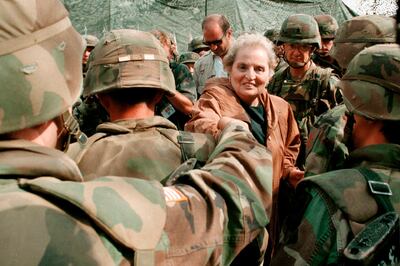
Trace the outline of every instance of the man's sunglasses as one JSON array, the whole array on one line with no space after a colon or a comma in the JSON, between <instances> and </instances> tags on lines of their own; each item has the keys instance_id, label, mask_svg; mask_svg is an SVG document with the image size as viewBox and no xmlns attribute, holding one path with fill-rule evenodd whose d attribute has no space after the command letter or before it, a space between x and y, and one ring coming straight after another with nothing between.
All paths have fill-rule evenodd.
<instances>
[{"instance_id":1,"label":"man's sunglasses","mask_svg":"<svg viewBox=\"0 0 400 266\"><path fill-rule=\"evenodd\" d=\"M224 33L222 37L219 39L213 41L209 41L209 42L203 40L203 44L210 47L212 45L218 46L222 44L223 40L224 36L225 38L226 33Z\"/></svg>"}]
</instances>

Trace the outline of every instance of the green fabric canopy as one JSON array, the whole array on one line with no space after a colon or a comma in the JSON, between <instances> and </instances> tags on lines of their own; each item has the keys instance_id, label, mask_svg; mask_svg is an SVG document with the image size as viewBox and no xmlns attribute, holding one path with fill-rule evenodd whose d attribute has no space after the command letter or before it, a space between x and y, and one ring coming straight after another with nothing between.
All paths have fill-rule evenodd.
<instances>
[{"instance_id":1,"label":"green fabric canopy","mask_svg":"<svg viewBox=\"0 0 400 266\"><path fill-rule=\"evenodd\" d=\"M357 15L340 0L232 0L63 0L64 4L69 11L73 24L81 34L92 34L102 38L103 32L113 29L129 28L147 31L154 29L166 30L174 35L178 43L179 52L187 51L187 43L194 37L201 36L201 22L206 14L221 13L227 16L236 34L245 31L256 31L262 33L267 29L274 28L278 29L285 18L291 14L302 13L313 15L320 14L329 14L335 17L339 24L343 21Z\"/></svg>"}]
</instances>

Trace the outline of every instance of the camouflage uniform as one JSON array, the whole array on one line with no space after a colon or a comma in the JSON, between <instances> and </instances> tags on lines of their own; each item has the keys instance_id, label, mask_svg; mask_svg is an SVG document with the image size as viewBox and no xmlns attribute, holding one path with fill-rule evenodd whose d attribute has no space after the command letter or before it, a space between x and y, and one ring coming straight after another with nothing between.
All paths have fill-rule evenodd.
<instances>
[{"instance_id":1,"label":"camouflage uniform","mask_svg":"<svg viewBox=\"0 0 400 266\"><path fill-rule=\"evenodd\" d=\"M324 69L311 62L311 66L300 81L293 81L290 75L290 66L287 67L275 73L268 86L268 90L271 94L279 96L286 100L291 105L300 131L302 144L297 164L303 168L305 157L305 146L307 142L309 131L317 116L323 113L336 105L338 96L341 93L336 89L337 77L332 74L332 69ZM320 38L317 24L313 18L307 15L293 15L286 19L282 25L278 43L292 43L320 45Z\"/></svg>"},{"instance_id":2,"label":"camouflage uniform","mask_svg":"<svg viewBox=\"0 0 400 266\"><path fill-rule=\"evenodd\" d=\"M346 166L353 169L338 170L307 178L298 185L297 191L298 199L293 214L282 231L280 246L276 253L273 265L339 265L344 262L343 251L350 241L366 224L385 211L376 199L378 193L368 186L372 186L357 167L368 168L378 175L379 182L384 187L390 187L393 195L388 197L396 213L400 215L400 146L393 143L386 143L363 146L351 152L346 162ZM355 114L375 120L400 121L400 64L398 58L400 58L400 48L396 45L378 45L363 50L350 63L347 71L339 85L343 91L344 101L348 110Z\"/></svg>"},{"instance_id":3,"label":"camouflage uniform","mask_svg":"<svg viewBox=\"0 0 400 266\"><path fill-rule=\"evenodd\" d=\"M316 121L309 135L306 150L305 172L305 176L309 176L323 173L334 170L341 169L344 167L344 161L348 158L349 152L348 148L350 128L352 127L353 123L352 117L344 104L341 104L321 115Z\"/></svg>"},{"instance_id":4,"label":"camouflage uniform","mask_svg":"<svg viewBox=\"0 0 400 266\"><path fill-rule=\"evenodd\" d=\"M178 63L181 64L191 63L195 63L200 57L197 53L193 52L187 52L183 53L179 56Z\"/></svg>"},{"instance_id":5,"label":"camouflage uniform","mask_svg":"<svg viewBox=\"0 0 400 266\"><path fill-rule=\"evenodd\" d=\"M2 85L0 137L0 169L1 174L0 191L0 260L2 265L182 265L190 261L191 265L229 265L240 251L250 244L262 243L267 234L264 228L269 222L265 207L270 205L272 180L271 155L252 136L245 126L232 122L222 132L215 150L209 157L207 166L171 177L168 187L162 187L159 182L123 177L104 177L87 182L79 182L82 178L76 165L60 151L25 140L9 140L7 134L45 123L59 116L70 108L80 95L83 43L80 36L71 25L67 12L61 2L54 0L26 0L22 1L0 1L0 10L4 11L0 19L0 80ZM256 247L258 253L264 249Z\"/></svg>"},{"instance_id":6,"label":"camouflage uniform","mask_svg":"<svg viewBox=\"0 0 400 266\"><path fill-rule=\"evenodd\" d=\"M99 102L97 98L93 96L83 97L76 102L73 107L72 114L79 124L80 129L89 137L96 133L96 127L101 124L109 121L109 115L102 105Z\"/></svg>"},{"instance_id":7,"label":"camouflage uniform","mask_svg":"<svg viewBox=\"0 0 400 266\"><path fill-rule=\"evenodd\" d=\"M336 19L329 15L316 15L314 17L317 22L322 41L325 39L330 40L334 40L338 29L338 25ZM333 73L334 73L340 77L342 76L342 70L337 61L332 56L328 55L323 57L319 54L315 52L312 57L313 62L318 66L325 68L329 68L333 69Z\"/></svg>"},{"instance_id":8,"label":"camouflage uniform","mask_svg":"<svg viewBox=\"0 0 400 266\"><path fill-rule=\"evenodd\" d=\"M128 119L102 124L97 127L97 133L90 138L86 147L78 144L72 145L68 153L77 163L87 180L103 175L133 176L141 178L162 180L185 160L184 155L180 150L184 148L178 140L179 133L174 125L163 117L157 116L152 118L138 119ZM144 73L150 69L145 67L141 73L132 73L127 69L122 69L122 64L115 67L121 68L121 74L108 79L108 74L101 71L103 65L94 63L90 68L85 83L84 95L91 95L101 92L124 88L132 90L143 87L159 86L163 92L174 93L175 89L174 79L170 70L163 68L161 74L155 71L150 74ZM138 50L131 42L125 40L125 31L113 31L105 36L105 43L100 45L93 50L90 63L105 60L113 60L112 53L104 55L107 49L113 49L121 57L127 54L131 46ZM189 155L203 163L207 161L209 153L213 150L215 144L212 137L207 137L203 135L186 133L187 137L193 139L194 143ZM134 64L126 64L126 68L134 68ZM163 51L157 51L160 56L164 55ZM170 66L167 60L163 66ZM137 36L142 37L140 33L136 32ZM125 41L119 43L119 38ZM124 87L120 84L129 84ZM160 47L155 45L153 49ZM142 77L147 76L147 80Z\"/></svg>"},{"instance_id":9,"label":"camouflage uniform","mask_svg":"<svg viewBox=\"0 0 400 266\"><path fill-rule=\"evenodd\" d=\"M194 52L199 54L200 51L207 51L211 49L207 46L208 45L203 44L203 38L199 36L192 39L188 45L188 51L190 52Z\"/></svg>"},{"instance_id":10,"label":"camouflage uniform","mask_svg":"<svg viewBox=\"0 0 400 266\"><path fill-rule=\"evenodd\" d=\"M309 141L307 145L305 170L307 175L320 174L328 171L342 168L345 160L349 154L348 147L348 128L352 126L352 121L346 108L342 106L329 111L318 119L310 133ZM341 63L342 67L346 68L351 59L360 51L365 48L380 43L394 43L396 38L395 27L395 20L390 17L375 15L368 15L353 18L343 23L339 29L334 42L334 46L331 51L333 56Z\"/></svg>"}]
</instances>

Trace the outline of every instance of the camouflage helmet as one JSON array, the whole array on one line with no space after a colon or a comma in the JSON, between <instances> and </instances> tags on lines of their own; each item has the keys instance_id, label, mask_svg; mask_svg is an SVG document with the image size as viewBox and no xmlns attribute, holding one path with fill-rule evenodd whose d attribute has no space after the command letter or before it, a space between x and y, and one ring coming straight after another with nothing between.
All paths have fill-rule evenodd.
<instances>
[{"instance_id":1,"label":"camouflage helmet","mask_svg":"<svg viewBox=\"0 0 400 266\"><path fill-rule=\"evenodd\" d=\"M106 33L91 53L88 62L89 66L84 83L84 90L83 95L87 96L112 90L136 88L155 88L170 93L175 93L175 81L166 54L160 43L151 33L128 29L116 30Z\"/></svg>"},{"instance_id":2,"label":"camouflage helmet","mask_svg":"<svg viewBox=\"0 0 400 266\"><path fill-rule=\"evenodd\" d=\"M329 15L325 14L323 15L318 15L314 16L314 18L317 22L319 29L320 34L322 39L334 39L338 29L338 24L335 18Z\"/></svg>"},{"instance_id":3,"label":"camouflage helmet","mask_svg":"<svg viewBox=\"0 0 400 266\"><path fill-rule=\"evenodd\" d=\"M0 134L7 133L41 124L54 118L65 112L72 104L78 100L82 86L82 71L81 60L84 49L84 42L81 36L72 26L68 16L68 12L58 0L25 0L23 1L0 1L0 80L2 88L2 96L0 100Z\"/></svg>"},{"instance_id":4,"label":"camouflage helmet","mask_svg":"<svg viewBox=\"0 0 400 266\"><path fill-rule=\"evenodd\" d=\"M338 85L342 90L345 104L350 111L371 119L386 120L400 120L400 47L396 44L380 44L365 49L355 56L350 63L346 72L342 79Z\"/></svg>"},{"instance_id":5,"label":"camouflage helmet","mask_svg":"<svg viewBox=\"0 0 400 266\"><path fill-rule=\"evenodd\" d=\"M314 44L318 49L321 48L321 39L317 23L313 17L309 15L303 14L294 14L285 19L281 27L280 33L277 44L279 45L283 43Z\"/></svg>"},{"instance_id":6,"label":"camouflage helmet","mask_svg":"<svg viewBox=\"0 0 400 266\"><path fill-rule=\"evenodd\" d=\"M84 38L86 42L86 46L89 47L95 47L99 40L96 36L92 35L85 35Z\"/></svg>"},{"instance_id":7,"label":"camouflage helmet","mask_svg":"<svg viewBox=\"0 0 400 266\"><path fill-rule=\"evenodd\" d=\"M346 21L342 24L340 26L336 35L333 46L330 53L338 62L341 67L345 69L354 56L363 49L372 45L383 43L396 43L396 22L394 18L385 16L375 15L367 15L365 16L358 16Z\"/></svg>"},{"instance_id":8,"label":"camouflage helmet","mask_svg":"<svg viewBox=\"0 0 400 266\"><path fill-rule=\"evenodd\" d=\"M182 53L179 58L178 63L182 64L189 63L195 63L200 57L197 53L193 52L184 52L186 53Z\"/></svg>"},{"instance_id":9,"label":"camouflage helmet","mask_svg":"<svg viewBox=\"0 0 400 266\"><path fill-rule=\"evenodd\" d=\"M270 40L271 42L276 43L277 40L279 36L279 30L275 29L269 29L265 31L264 36Z\"/></svg>"},{"instance_id":10,"label":"camouflage helmet","mask_svg":"<svg viewBox=\"0 0 400 266\"><path fill-rule=\"evenodd\" d=\"M202 37L196 37L195 39L194 37L188 45L188 51L193 52L197 50L204 49L209 49L209 47L203 43L203 41Z\"/></svg>"}]
</instances>

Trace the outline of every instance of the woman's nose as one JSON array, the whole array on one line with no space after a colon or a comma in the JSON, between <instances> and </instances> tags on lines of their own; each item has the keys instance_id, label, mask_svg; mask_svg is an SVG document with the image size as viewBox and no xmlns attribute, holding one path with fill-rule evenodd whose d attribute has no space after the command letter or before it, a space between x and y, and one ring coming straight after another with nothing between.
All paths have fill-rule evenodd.
<instances>
[{"instance_id":1,"label":"woman's nose","mask_svg":"<svg viewBox=\"0 0 400 266\"><path fill-rule=\"evenodd\" d=\"M251 80L254 79L255 79L255 73L254 69L251 68L247 70L246 74L247 78Z\"/></svg>"}]
</instances>

